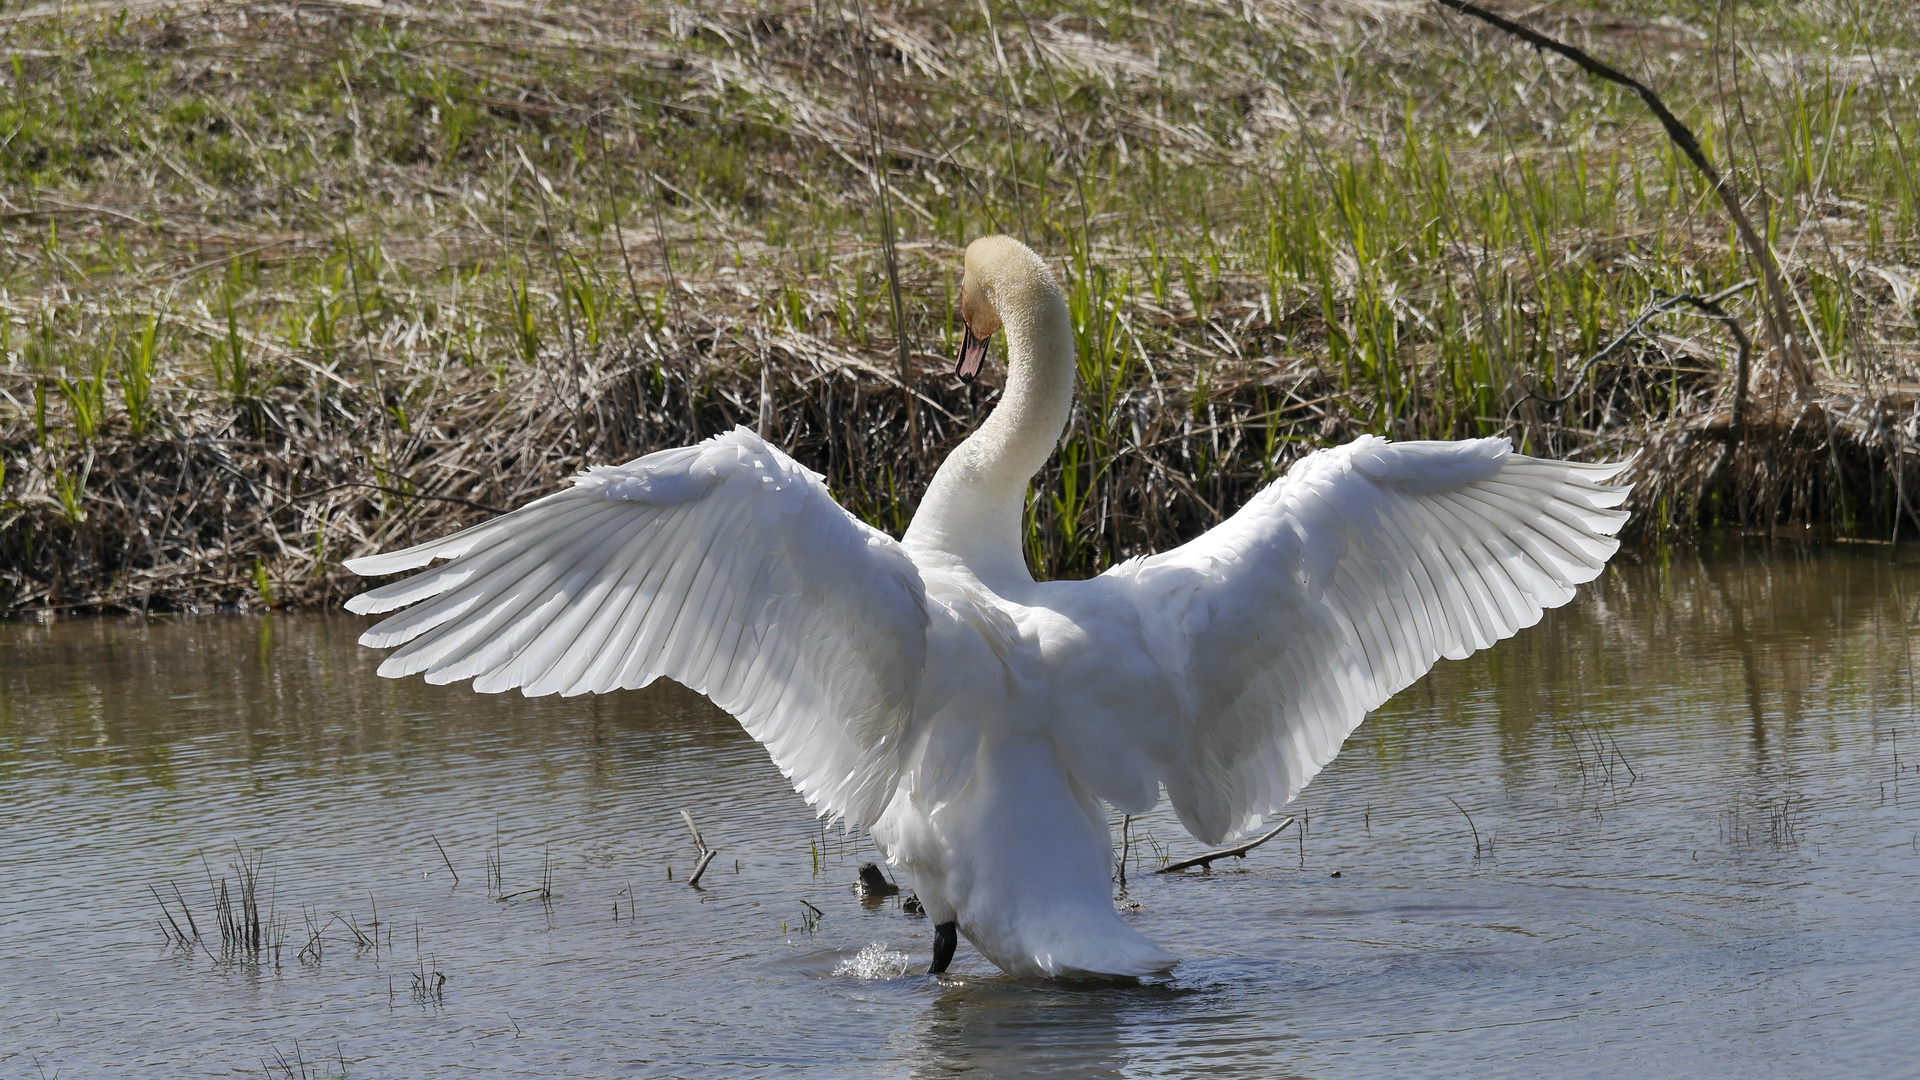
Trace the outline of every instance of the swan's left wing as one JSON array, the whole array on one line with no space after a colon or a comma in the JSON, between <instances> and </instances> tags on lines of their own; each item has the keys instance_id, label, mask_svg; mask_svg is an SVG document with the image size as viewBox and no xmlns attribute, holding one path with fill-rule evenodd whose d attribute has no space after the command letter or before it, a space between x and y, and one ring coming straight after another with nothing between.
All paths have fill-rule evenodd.
<instances>
[{"instance_id":1,"label":"swan's left wing","mask_svg":"<svg viewBox=\"0 0 1920 1080\"><path fill-rule=\"evenodd\" d=\"M571 695L641 687L664 675L703 693L740 720L810 803L865 824L879 815L897 777L899 748L923 667L927 616L920 573L900 544L845 513L814 474L742 427L694 446L662 451L618 467L593 467L566 489L486 523L413 548L347 562L356 574L385 575L446 559L442 565L354 597L346 606L359 614L409 608L373 626L359 640L370 647L400 646L378 669L388 678L423 673L432 684L473 679L476 691Z\"/></svg>"},{"instance_id":2,"label":"swan's left wing","mask_svg":"<svg viewBox=\"0 0 1920 1080\"><path fill-rule=\"evenodd\" d=\"M1177 715L1124 717L1132 745L1153 762L1183 823L1206 843L1249 828L1293 798L1332 757L1365 715L1444 658L1461 658L1531 625L1598 574L1616 548L1627 488L1604 486L1623 466L1544 461L1512 453L1507 439L1394 443L1371 437L1308 456L1224 523L1180 549L1117 566L1097 581L1131 600L1151 661L1173 687Z\"/></svg>"}]
</instances>

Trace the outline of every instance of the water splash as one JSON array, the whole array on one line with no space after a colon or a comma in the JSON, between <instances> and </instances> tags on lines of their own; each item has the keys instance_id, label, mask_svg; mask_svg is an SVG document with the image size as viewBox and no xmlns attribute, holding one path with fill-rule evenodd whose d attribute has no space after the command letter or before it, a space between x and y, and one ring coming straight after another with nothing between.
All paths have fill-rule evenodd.
<instances>
[{"instance_id":1,"label":"water splash","mask_svg":"<svg viewBox=\"0 0 1920 1080\"><path fill-rule=\"evenodd\" d=\"M852 957L842 961L833 972L833 976L863 979L889 979L902 977L907 974L911 961L907 954L889 950L885 942L872 942Z\"/></svg>"}]
</instances>

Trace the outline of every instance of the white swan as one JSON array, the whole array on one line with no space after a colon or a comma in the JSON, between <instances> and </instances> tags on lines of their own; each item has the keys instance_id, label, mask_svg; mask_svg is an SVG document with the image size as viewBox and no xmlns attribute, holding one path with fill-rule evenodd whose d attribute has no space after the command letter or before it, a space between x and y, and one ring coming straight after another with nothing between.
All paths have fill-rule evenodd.
<instances>
[{"instance_id":1,"label":"white swan","mask_svg":"<svg viewBox=\"0 0 1920 1080\"><path fill-rule=\"evenodd\" d=\"M1538 460L1512 453L1506 439L1394 443L1371 437L1307 456L1222 525L1174 551L1125 563L1092 580L1034 582L1021 552L1024 493L1066 426L1076 369L1068 309L1044 262L1017 241L993 236L966 250L960 376L977 373L990 335L1005 323L1008 378L1000 405L941 467L899 543L844 512L816 475L745 429L580 475L569 488L439 541L346 563L367 576L447 563L355 597L347 607L363 614L413 606L366 631L363 645L400 646L378 669L389 678L421 673L433 684L473 678L475 690L570 695L644 686L663 675L694 688L737 717L812 806L867 827L891 864L906 871L936 929L934 971L951 958L956 928L999 968L1018 976L1135 976L1168 970L1176 961L1116 915L1106 804L1141 814L1166 793L1188 830L1214 844L1288 803L1333 756L1364 715L1445 657L1461 658L1533 623L1598 573L1616 547L1626 489L1602 485L1621 468Z\"/></svg>"}]
</instances>

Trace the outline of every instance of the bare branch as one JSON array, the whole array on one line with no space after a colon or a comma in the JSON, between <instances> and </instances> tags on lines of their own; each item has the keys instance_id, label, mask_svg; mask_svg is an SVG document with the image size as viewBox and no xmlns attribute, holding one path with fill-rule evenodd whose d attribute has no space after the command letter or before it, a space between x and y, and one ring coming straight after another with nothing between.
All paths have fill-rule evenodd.
<instances>
[{"instance_id":1,"label":"bare branch","mask_svg":"<svg viewBox=\"0 0 1920 1080\"><path fill-rule=\"evenodd\" d=\"M1434 0L1441 5L1480 20L1539 49L1549 50L1570 60L1590 74L1634 91L1657 117L1669 137L1708 182L1731 217L1744 246L1765 282L1768 301L1766 323L1777 358L1802 396L1812 389L1813 379L1793 333L1784 279L1771 247L1758 235L1740 204L1739 195L1729 180L1721 176L1705 155L1692 131L1672 113L1653 89L1582 51L1464 0Z\"/></svg>"},{"instance_id":2,"label":"bare branch","mask_svg":"<svg viewBox=\"0 0 1920 1080\"><path fill-rule=\"evenodd\" d=\"M1270 831L1247 843L1236 847L1213 851L1203 855L1173 863L1155 872L1162 874L1176 873L1197 866L1208 870L1212 862L1228 857L1242 858L1249 852L1273 839L1294 823L1294 818L1288 817Z\"/></svg>"}]
</instances>

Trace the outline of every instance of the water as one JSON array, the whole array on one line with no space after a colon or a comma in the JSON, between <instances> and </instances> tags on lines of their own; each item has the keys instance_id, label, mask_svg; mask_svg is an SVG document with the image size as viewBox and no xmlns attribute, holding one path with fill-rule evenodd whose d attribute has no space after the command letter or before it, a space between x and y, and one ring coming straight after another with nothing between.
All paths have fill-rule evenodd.
<instances>
[{"instance_id":1,"label":"water","mask_svg":"<svg viewBox=\"0 0 1920 1080\"><path fill-rule=\"evenodd\" d=\"M1920 603L1920 552L1735 552L1623 564L1568 609L1489 654L1443 667L1368 721L1297 804L1309 825L1210 875L1153 876L1160 855L1199 853L1165 812L1135 821L1127 896L1145 933L1186 959L1169 981L1134 987L1064 988L1002 979L963 942L950 982L923 976L932 930L893 899L864 906L851 886L872 844L815 822L755 744L701 698L669 686L593 700L531 700L377 679L353 618L311 615L0 625L0 1077L276 1075L719 1076L773 1074L1154 1076L1591 1075L1910 1075L1920 1017L1920 744L1910 627ZM279 950L223 955L210 887L256 851L263 860L259 898ZM698 892L684 884L695 850L678 810L689 810L719 852ZM201 944L170 945L152 888L198 922Z\"/></svg>"}]
</instances>

